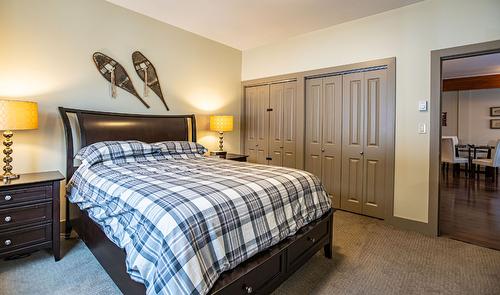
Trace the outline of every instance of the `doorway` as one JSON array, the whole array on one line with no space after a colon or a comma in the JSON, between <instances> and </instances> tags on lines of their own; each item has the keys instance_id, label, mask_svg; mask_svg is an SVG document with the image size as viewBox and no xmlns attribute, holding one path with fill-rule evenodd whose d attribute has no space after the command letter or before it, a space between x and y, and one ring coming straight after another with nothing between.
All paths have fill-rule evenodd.
<instances>
[{"instance_id":1,"label":"doorway","mask_svg":"<svg viewBox=\"0 0 500 295\"><path fill-rule=\"evenodd\" d=\"M500 250L500 190L498 173L500 160L500 41L486 43L436 51L432 51L432 93L431 118L430 213L430 224L435 226L436 234L474 244Z\"/></svg>"}]
</instances>

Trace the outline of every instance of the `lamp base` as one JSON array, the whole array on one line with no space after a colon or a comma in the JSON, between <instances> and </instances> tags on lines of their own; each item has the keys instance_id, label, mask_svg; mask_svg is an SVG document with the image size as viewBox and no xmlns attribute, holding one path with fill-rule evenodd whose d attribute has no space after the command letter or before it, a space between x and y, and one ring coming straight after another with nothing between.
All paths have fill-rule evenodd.
<instances>
[{"instance_id":1,"label":"lamp base","mask_svg":"<svg viewBox=\"0 0 500 295\"><path fill-rule=\"evenodd\" d=\"M20 178L20 175L19 175L12 173L5 173L1 176L4 182L7 181Z\"/></svg>"},{"instance_id":2,"label":"lamp base","mask_svg":"<svg viewBox=\"0 0 500 295\"><path fill-rule=\"evenodd\" d=\"M5 156L3 159L4 164L5 164L3 168L4 174L3 172L2 178L4 182L8 182L10 180L19 178L19 175L17 175L11 172L12 171L12 167L10 163L12 162L12 157L9 155L11 155L13 151L11 147L13 143L11 139L13 135L12 131L7 130L3 132L4 139L3 144L5 148L4 148L3 152Z\"/></svg>"}]
</instances>

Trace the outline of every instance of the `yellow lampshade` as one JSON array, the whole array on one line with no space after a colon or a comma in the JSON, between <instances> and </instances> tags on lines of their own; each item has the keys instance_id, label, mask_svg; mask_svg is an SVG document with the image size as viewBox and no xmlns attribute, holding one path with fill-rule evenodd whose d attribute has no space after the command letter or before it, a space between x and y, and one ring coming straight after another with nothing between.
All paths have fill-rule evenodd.
<instances>
[{"instance_id":1,"label":"yellow lampshade","mask_svg":"<svg viewBox=\"0 0 500 295\"><path fill-rule=\"evenodd\" d=\"M8 100L0 100L0 130L21 130L38 129L38 110L37 103L33 102L22 101Z\"/></svg>"},{"instance_id":2,"label":"yellow lampshade","mask_svg":"<svg viewBox=\"0 0 500 295\"><path fill-rule=\"evenodd\" d=\"M233 129L233 116L210 116L210 130L220 132L232 131Z\"/></svg>"}]
</instances>

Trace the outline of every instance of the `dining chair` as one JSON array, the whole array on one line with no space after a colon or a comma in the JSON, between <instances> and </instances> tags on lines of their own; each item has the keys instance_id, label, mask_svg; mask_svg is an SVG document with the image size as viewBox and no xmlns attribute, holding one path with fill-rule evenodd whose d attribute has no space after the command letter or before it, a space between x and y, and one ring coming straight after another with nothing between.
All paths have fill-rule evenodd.
<instances>
[{"instance_id":1,"label":"dining chair","mask_svg":"<svg viewBox=\"0 0 500 295\"><path fill-rule=\"evenodd\" d=\"M455 146L459 144L459 141L458 136L442 136L442 138L451 138L453 142L453 143Z\"/></svg>"},{"instance_id":2,"label":"dining chair","mask_svg":"<svg viewBox=\"0 0 500 295\"><path fill-rule=\"evenodd\" d=\"M441 143L441 161L443 164L443 168L447 167L448 164L453 164L454 169L454 173L460 169L460 164L465 164L466 170L466 174L468 174L469 159L460 157L457 156L455 152L455 143L453 138L449 137L443 137Z\"/></svg>"},{"instance_id":3,"label":"dining chair","mask_svg":"<svg viewBox=\"0 0 500 295\"><path fill-rule=\"evenodd\" d=\"M442 138L451 138L453 141L453 143L455 147L455 152L458 157L460 156L459 153L459 149L456 147L459 145L459 141L458 136L442 136Z\"/></svg>"},{"instance_id":4,"label":"dining chair","mask_svg":"<svg viewBox=\"0 0 500 295\"><path fill-rule=\"evenodd\" d=\"M500 140L498 140L495 146L494 151L489 159L473 159L472 163L477 167L477 171L475 171L479 180L479 173L481 166L485 166L485 176L486 174L486 169L490 168L490 169L494 170L492 175L495 180L498 175L497 170L497 169L500 165Z\"/></svg>"}]
</instances>

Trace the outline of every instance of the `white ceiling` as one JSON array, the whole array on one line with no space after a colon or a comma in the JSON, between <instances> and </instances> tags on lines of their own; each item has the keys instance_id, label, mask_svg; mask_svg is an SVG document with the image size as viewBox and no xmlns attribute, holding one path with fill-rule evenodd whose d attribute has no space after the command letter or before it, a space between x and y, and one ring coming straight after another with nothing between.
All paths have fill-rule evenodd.
<instances>
[{"instance_id":1,"label":"white ceiling","mask_svg":"<svg viewBox=\"0 0 500 295\"><path fill-rule=\"evenodd\" d=\"M451 60L447 60L443 62L442 75L444 79L462 77L475 76L496 74L500 74L500 53L493 54L483 55L477 56L457 59Z\"/></svg>"},{"instance_id":2,"label":"white ceiling","mask_svg":"<svg viewBox=\"0 0 500 295\"><path fill-rule=\"evenodd\" d=\"M241 50L248 49L297 35L328 27L337 24L372 15L418 2L423 0L296 0L140 0L106 0L110 2L183 29Z\"/></svg>"}]
</instances>

